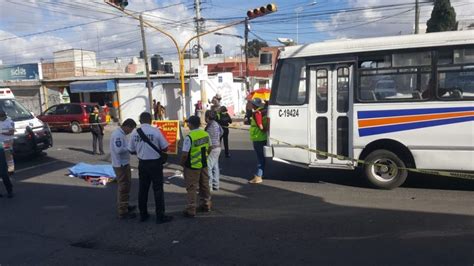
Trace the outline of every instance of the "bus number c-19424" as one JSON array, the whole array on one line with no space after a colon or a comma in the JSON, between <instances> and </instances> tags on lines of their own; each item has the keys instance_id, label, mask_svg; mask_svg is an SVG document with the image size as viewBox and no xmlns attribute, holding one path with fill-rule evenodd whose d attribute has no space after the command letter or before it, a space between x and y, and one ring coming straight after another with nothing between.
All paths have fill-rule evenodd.
<instances>
[{"instance_id":1,"label":"bus number c-19424","mask_svg":"<svg viewBox=\"0 0 474 266\"><path fill-rule=\"evenodd\" d=\"M279 117L298 117L299 115L299 110L297 109L280 109L278 112Z\"/></svg>"}]
</instances>

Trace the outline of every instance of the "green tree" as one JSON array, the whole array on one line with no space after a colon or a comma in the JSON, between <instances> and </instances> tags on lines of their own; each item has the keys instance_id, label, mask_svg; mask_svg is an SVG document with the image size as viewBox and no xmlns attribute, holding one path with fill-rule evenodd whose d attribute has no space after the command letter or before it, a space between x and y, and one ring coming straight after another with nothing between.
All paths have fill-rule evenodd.
<instances>
[{"instance_id":1,"label":"green tree","mask_svg":"<svg viewBox=\"0 0 474 266\"><path fill-rule=\"evenodd\" d=\"M450 0L435 0L434 7L431 14L431 18L427 22L427 33L432 32L452 31L457 30L456 13L454 9L451 5Z\"/></svg>"},{"instance_id":2,"label":"green tree","mask_svg":"<svg viewBox=\"0 0 474 266\"><path fill-rule=\"evenodd\" d=\"M210 53L208 52L204 52L203 57L206 58L210 56Z\"/></svg>"},{"instance_id":3,"label":"green tree","mask_svg":"<svg viewBox=\"0 0 474 266\"><path fill-rule=\"evenodd\" d=\"M248 56L251 57L257 57L259 56L259 52L262 47L268 47L268 45L266 42L260 41L256 39L254 39L248 43Z\"/></svg>"}]
</instances>

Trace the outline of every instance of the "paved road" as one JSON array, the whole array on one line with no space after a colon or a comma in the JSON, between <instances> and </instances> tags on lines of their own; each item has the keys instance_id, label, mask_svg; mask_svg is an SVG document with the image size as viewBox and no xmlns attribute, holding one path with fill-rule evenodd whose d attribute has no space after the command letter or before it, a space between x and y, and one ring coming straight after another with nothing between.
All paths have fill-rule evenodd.
<instances>
[{"instance_id":1,"label":"paved road","mask_svg":"<svg viewBox=\"0 0 474 266\"><path fill-rule=\"evenodd\" d=\"M190 220L178 216L185 204L183 178L173 176L174 170L168 168L165 187L167 211L177 217L171 224L157 225L151 222L143 224L133 221L120 221L115 218L115 183L102 188L92 186L81 180L67 177L67 168L78 162L107 163L108 156L97 157L90 154L90 134L54 133L55 145L47 154L35 159L25 158L17 163L18 170L14 181L16 197L10 200L0 198L0 265L32 264L53 265L156 264L224 265L257 264L280 265L398 265L416 264L429 265L474 265L474 182L420 175L410 178L404 187L391 191L368 189L362 179L352 172L325 170L307 170L274 163L269 164L268 176L263 185L247 185L246 180L252 175L255 159L245 132L231 131L232 159L222 158L222 189L213 195L215 212ZM133 171L133 201L137 198L137 172Z\"/></svg>"}]
</instances>

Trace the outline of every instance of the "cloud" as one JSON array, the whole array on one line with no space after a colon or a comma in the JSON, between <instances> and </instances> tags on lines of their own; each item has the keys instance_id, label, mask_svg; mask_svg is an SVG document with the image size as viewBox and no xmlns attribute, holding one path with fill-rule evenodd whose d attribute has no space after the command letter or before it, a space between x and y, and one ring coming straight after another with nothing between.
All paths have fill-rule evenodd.
<instances>
[{"instance_id":1,"label":"cloud","mask_svg":"<svg viewBox=\"0 0 474 266\"><path fill-rule=\"evenodd\" d=\"M46 0L38 1L26 0L0 1L0 7L2 18L0 22L0 59L6 64L36 62L43 58L47 60L52 60L54 51L72 48L80 48L97 52L99 58L110 59L117 57L127 57L138 56L142 46L139 25L138 21L127 17L113 18L123 14L106 5L100 0L84 0L68 1ZM191 4L175 0L164 3L152 0L135 0L129 2L128 10L152 10L145 13L144 18L152 23L164 29L176 38L181 48L187 39L195 35L194 29L194 10ZM147 28L146 33L149 54L161 53L166 60L177 58L176 49L170 39L155 30ZM218 36L210 34L202 38L202 47L211 54L216 44L221 44L228 55L236 54L240 52L238 45L239 40L232 37ZM28 34L44 31L48 31L78 24L88 24L54 31L43 34L21 37ZM213 22L206 22L206 28L212 29L220 24ZM237 34L237 28L230 28L220 32Z\"/></svg>"},{"instance_id":2,"label":"cloud","mask_svg":"<svg viewBox=\"0 0 474 266\"><path fill-rule=\"evenodd\" d=\"M368 9L358 12L339 13L331 16L329 19L316 21L313 25L318 31L327 32L331 38L357 38L383 36L402 34L412 34L414 30L414 21L415 15L414 6L414 1L400 0L396 0L388 2L381 0L349 0L349 7L368 7L399 4L413 4L413 5L400 6L396 8ZM452 0L451 2L455 9L457 14L457 21L474 17L474 0ZM422 4L420 8L420 32L426 31L426 22L430 17L433 6L430 4Z\"/></svg>"}]
</instances>

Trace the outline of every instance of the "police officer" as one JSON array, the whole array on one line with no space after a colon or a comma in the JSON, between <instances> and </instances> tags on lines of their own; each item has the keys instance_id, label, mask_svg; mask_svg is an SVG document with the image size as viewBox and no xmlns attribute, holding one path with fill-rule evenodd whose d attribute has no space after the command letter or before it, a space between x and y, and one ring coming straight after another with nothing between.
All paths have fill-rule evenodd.
<instances>
[{"instance_id":1,"label":"police officer","mask_svg":"<svg viewBox=\"0 0 474 266\"><path fill-rule=\"evenodd\" d=\"M116 175L118 185L117 194L117 199L118 215L120 219L128 219L135 218L136 214L133 211L136 206L129 206L129 195L131 187L131 178L130 155L128 148L126 135L130 134L136 127L136 122L132 119L127 119L122 123L121 127L113 131L110 141L110 147L112 163L113 168Z\"/></svg>"},{"instance_id":2,"label":"police officer","mask_svg":"<svg viewBox=\"0 0 474 266\"><path fill-rule=\"evenodd\" d=\"M14 123L6 114L4 110L0 110L0 131L1 129L0 136L0 175L3 180L4 185L8 194L7 197L12 199L13 195L12 184L10 178L10 173L8 172L13 171L6 161L11 159L11 140L14 133Z\"/></svg>"},{"instance_id":3,"label":"police officer","mask_svg":"<svg viewBox=\"0 0 474 266\"><path fill-rule=\"evenodd\" d=\"M155 204L157 218L155 223L160 224L170 222L173 217L165 215L165 208L163 186L163 167L160 153L166 152L168 148L168 143L159 129L151 126L152 118L151 114L147 112L143 112L140 116L141 127L133 131L129 145L129 151L132 153L136 153L139 160L139 201L140 221L143 222L148 220L149 216L147 208L148 194L151 183L154 192ZM140 130L144 134L141 136Z\"/></svg>"},{"instance_id":4,"label":"police officer","mask_svg":"<svg viewBox=\"0 0 474 266\"><path fill-rule=\"evenodd\" d=\"M181 163L184 169L184 177L186 185L187 195L187 206L183 213L185 217L191 218L196 215L196 210L207 212L211 211L211 196L209 182L209 177L207 163L207 156L212 143L209 134L204 130L199 128L200 126L200 118L197 116L190 116L187 122L190 129L191 130L188 136L184 139ZM199 187L200 205L197 210L196 195L196 191Z\"/></svg>"}]
</instances>

